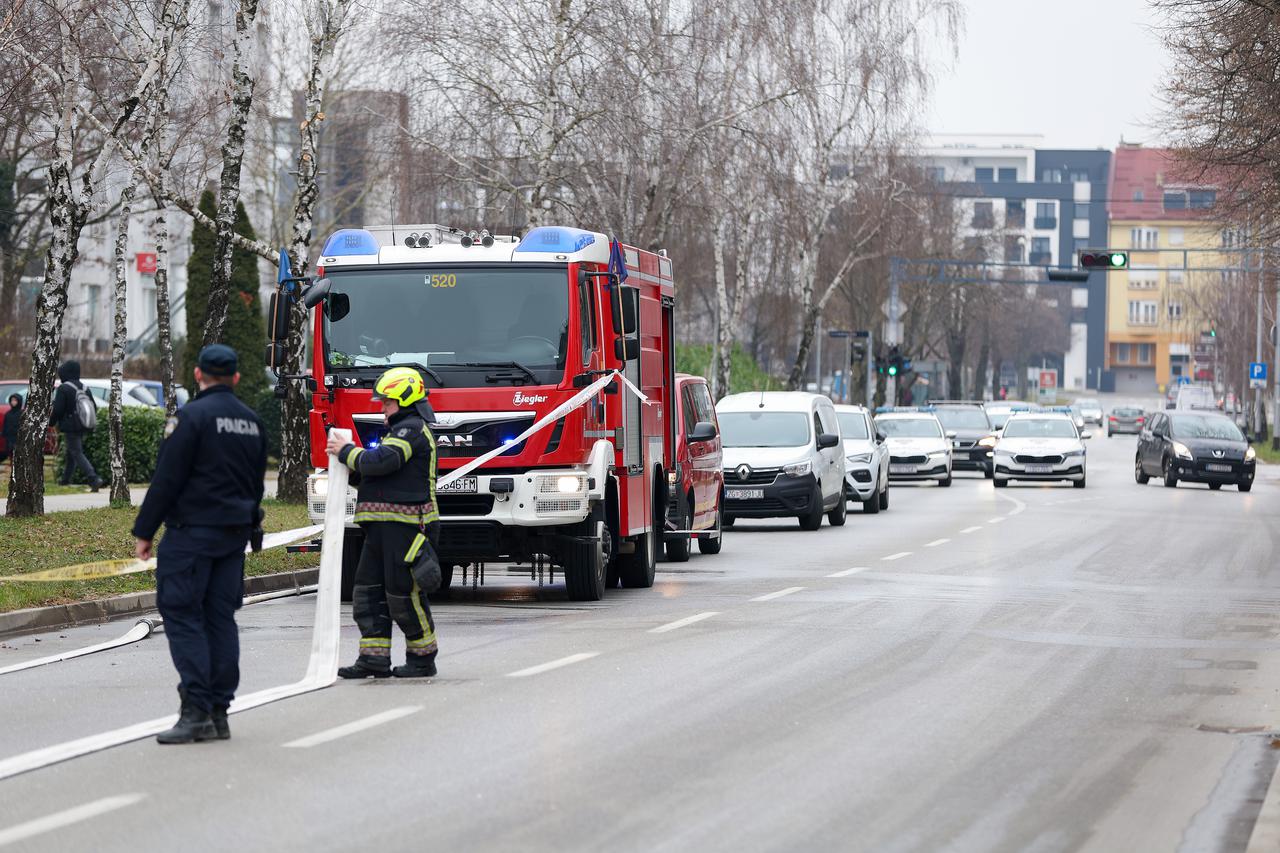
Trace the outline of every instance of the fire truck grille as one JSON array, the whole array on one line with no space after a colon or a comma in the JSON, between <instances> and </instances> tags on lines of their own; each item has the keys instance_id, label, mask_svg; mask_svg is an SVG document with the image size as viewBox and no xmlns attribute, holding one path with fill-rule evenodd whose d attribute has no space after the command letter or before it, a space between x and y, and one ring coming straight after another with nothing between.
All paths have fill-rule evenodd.
<instances>
[{"instance_id":1,"label":"fire truck grille","mask_svg":"<svg viewBox=\"0 0 1280 853\"><path fill-rule=\"evenodd\" d=\"M437 502L441 516L446 517L452 516L487 515L493 510L494 498L493 494L478 495L437 495Z\"/></svg>"},{"instance_id":2,"label":"fire truck grille","mask_svg":"<svg viewBox=\"0 0 1280 853\"><path fill-rule=\"evenodd\" d=\"M464 423L454 426L435 426L433 430L439 457L443 459L473 458L491 450L516 437L531 424L534 416L531 412L528 417L517 420L482 421ZM524 449L526 442L520 442L504 452L502 456L516 455Z\"/></svg>"},{"instance_id":3,"label":"fire truck grille","mask_svg":"<svg viewBox=\"0 0 1280 853\"><path fill-rule=\"evenodd\" d=\"M545 515L585 511L585 501L581 499L540 499L537 503L537 515Z\"/></svg>"}]
</instances>

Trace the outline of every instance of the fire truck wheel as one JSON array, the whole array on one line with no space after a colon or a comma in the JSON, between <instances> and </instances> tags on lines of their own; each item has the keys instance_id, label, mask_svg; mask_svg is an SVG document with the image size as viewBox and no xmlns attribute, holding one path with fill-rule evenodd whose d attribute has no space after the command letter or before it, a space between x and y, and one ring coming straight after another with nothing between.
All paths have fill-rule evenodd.
<instances>
[{"instance_id":1,"label":"fire truck wheel","mask_svg":"<svg viewBox=\"0 0 1280 853\"><path fill-rule=\"evenodd\" d=\"M718 504L718 516L717 529L713 538L705 537L698 538L698 545L700 553L707 555L719 554L721 550L723 540L722 531L725 526L725 520L723 508L723 495L721 495Z\"/></svg>"},{"instance_id":2,"label":"fire truck wheel","mask_svg":"<svg viewBox=\"0 0 1280 853\"><path fill-rule=\"evenodd\" d=\"M603 597L606 584L606 575L609 559L611 535L605 522L602 506L596 505L580 527L581 535L589 536L596 540L570 545L566 553L563 566L568 594L572 601L596 601Z\"/></svg>"},{"instance_id":3,"label":"fire truck wheel","mask_svg":"<svg viewBox=\"0 0 1280 853\"><path fill-rule=\"evenodd\" d=\"M654 582L656 571L656 555L658 535L652 524L650 530L635 541L635 550L630 554L619 555L618 565L619 577L624 588L651 588Z\"/></svg>"},{"instance_id":4,"label":"fire truck wheel","mask_svg":"<svg viewBox=\"0 0 1280 853\"><path fill-rule=\"evenodd\" d=\"M679 563L687 562L690 558L691 544L691 537L688 533L671 537L665 539L665 556L667 561ZM686 530L691 529L692 522L688 509L679 512L676 522L678 530Z\"/></svg>"}]
</instances>

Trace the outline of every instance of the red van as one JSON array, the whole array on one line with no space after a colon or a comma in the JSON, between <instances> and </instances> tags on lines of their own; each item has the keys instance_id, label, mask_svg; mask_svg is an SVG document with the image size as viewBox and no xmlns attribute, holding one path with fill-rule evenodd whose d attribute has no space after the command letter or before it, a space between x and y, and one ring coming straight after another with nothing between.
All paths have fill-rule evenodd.
<instances>
[{"instance_id":1,"label":"red van","mask_svg":"<svg viewBox=\"0 0 1280 853\"><path fill-rule=\"evenodd\" d=\"M722 445L715 409L704 377L676 374L676 469L668 474L669 494L665 541L666 560L683 563L689 559L692 538L697 538L699 551L704 554L717 554L721 551L723 495Z\"/></svg>"}]
</instances>

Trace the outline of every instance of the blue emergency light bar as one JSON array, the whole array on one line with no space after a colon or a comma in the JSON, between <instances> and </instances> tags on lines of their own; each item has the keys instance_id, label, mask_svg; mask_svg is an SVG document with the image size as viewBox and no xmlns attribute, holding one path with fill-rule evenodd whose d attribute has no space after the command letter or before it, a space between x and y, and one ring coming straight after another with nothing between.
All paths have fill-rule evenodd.
<instances>
[{"instance_id":1,"label":"blue emergency light bar","mask_svg":"<svg viewBox=\"0 0 1280 853\"><path fill-rule=\"evenodd\" d=\"M362 229L342 229L332 234L326 242L320 254L325 257L364 256L376 256L379 252L379 245L376 239L369 231Z\"/></svg>"},{"instance_id":2,"label":"blue emergency light bar","mask_svg":"<svg viewBox=\"0 0 1280 853\"><path fill-rule=\"evenodd\" d=\"M521 240L516 249L517 252L532 252L562 254L568 254L580 251L595 242L595 234L576 228L556 226L542 226L531 229Z\"/></svg>"},{"instance_id":3,"label":"blue emergency light bar","mask_svg":"<svg viewBox=\"0 0 1280 853\"><path fill-rule=\"evenodd\" d=\"M875 414L892 413L915 413L926 410L923 407L895 406L880 406L875 409Z\"/></svg>"}]
</instances>

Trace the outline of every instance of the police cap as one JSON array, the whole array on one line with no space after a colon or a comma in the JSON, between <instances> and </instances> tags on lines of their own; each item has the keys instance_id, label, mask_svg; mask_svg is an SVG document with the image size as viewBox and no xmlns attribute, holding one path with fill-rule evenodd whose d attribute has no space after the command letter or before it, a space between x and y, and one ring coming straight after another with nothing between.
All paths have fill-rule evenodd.
<instances>
[{"instance_id":1,"label":"police cap","mask_svg":"<svg viewBox=\"0 0 1280 853\"><path fill-rule=\"evenodd\" d=\"M238 367L238 356L234 349L224 344L211 344L201 350L198 357L197 365L203 372L212 376L230 376L236 374Z\"/></svg>"}]
</instances>

